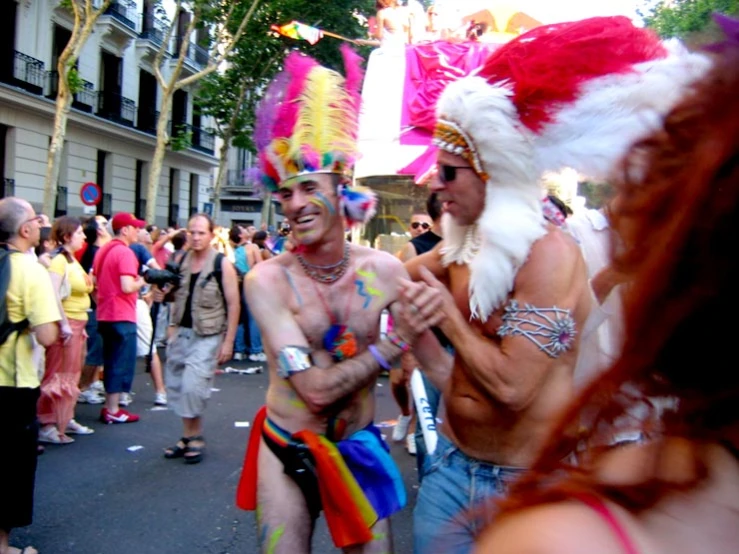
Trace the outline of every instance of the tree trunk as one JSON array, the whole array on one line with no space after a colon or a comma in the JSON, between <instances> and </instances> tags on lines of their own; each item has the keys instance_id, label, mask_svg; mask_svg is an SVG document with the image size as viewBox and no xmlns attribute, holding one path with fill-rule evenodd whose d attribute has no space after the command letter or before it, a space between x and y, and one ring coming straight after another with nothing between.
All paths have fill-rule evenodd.
<instances>
[{"instance_id":1,"label":"tree trunk","mask_svg":"<svg viewBox=\"0 0 739 554\"><path fill-rule=\"evenodd\" d=\"M55 218L55 213L57 193L57 185L59 174L59 168L61 160L65 138L68 115L71 105L72 95L66 86L60 86L56 101L56 105L53 132L47 156L47 165L44 186L43 212L51 219Z\"/></svg>"},{"instance_id":2,"label":"tree trunk","mask_svg":"<svg viewBox=\"0 0 739 554\"><path fill-rule=\"evenodd\" d=\"M266 188L263 192L263 203L261 213L261 225L265 225L268 226L272 224L274 218L272 212L272 197L270 192Z\"/></svg>"},{"instance_id":3,"label":"tree trunk","mask_svg":"<svg viewBox=\"0 0 739 554\"><path fill-rule=\"evenodd\" d=\"M146 221L151 224L154 224L156 220L156 213L159 185L162 168L167 146L169 141L168 124L172 103L173 89L162 89L162 103L158 121L157 122L157 140L151 164L147 189Z\"/></svg>"},{"instance_id":4,"label":"tree trunk","mask_svg":"<svg viewBox=\"0 0 739 554\"><path fill-rule=\"evenodd\" d=\"M220 193L223 185L226 180L228 155L230 148L232 133L229 129L222 138L223 138L223 142L220 148L220 156L217 176L213 194L213 220L217 222L220 212Z\"/></svg>"}]
</instances>

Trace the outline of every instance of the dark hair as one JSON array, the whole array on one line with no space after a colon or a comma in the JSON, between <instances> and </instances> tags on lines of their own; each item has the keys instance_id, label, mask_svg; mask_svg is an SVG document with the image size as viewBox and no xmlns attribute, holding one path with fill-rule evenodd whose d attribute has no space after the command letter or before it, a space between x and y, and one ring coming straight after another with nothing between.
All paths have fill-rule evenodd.
<instances>
[{"instance_id":1,"label":"dark hair","mask_svg":"<svg viewBox=\"0 0 739 554\"><path fill-rule=\"evenodd\" d=\"M723 318L739 311L739 297L736 290L739 274L739 144L739 48L731 48L717 62L709 74L666 116L663 127L634 147L624 167L626 182L619 187L610 216L622 245L613 263L630 280L624 296L625 343L619 359L569 406L529 474L516 484L502 508L511 511L542 503L560 501L584 492L597 492L631 510L649 508L670 492L696 486L707 471L698 451L701 444L727 441L739 423L739 374L732 366L736 330ZM603 438L612 436L616 420L633 412L634 407L649 407L651 398L674 398L674 407L660 416L658 427L642 421L642 430L654 446L651 467L656 469L639 486L602 482L592 468L597 466ZM657 469L670 461L671 438L682 439L684 453L691 455L695 470L691 478L675 482ZM578 468L562 463L562 449L570 440L567 430L578 427L583 414L588 414L587 425L578 436L587 463Z\"/></svg>"},{"instance_id":2,"label":"dark hair","mask_svg":"<svg viewBox=\"0 0 739 554\"><path fill-rule=\"evenodd\" d=\"M260 231L255 232L252 238L253 242L266 240L268 236L267 232L262 230L258 230Z\"/></svg>"},{"instance_id":3,"label":"dark hair","mask_svg":"<svg viewBox=\"0 0 739 554\"><path fill-rule=\"evenodd\" d=\"M180 230L172 237L171 242L175 250L182 250L185 245L187 241L187 232L184 230Z\"/></svg>"},{"instance_id":4,"label":"dark hair","mask_svg":"<svg viewBox=\"0 0 739 554\"><path fill-rule=\"evenodd\" d=\"M88 245L94 245L98 238L98 234L99 226L97 219L94 217L89 217L83 224L83 231L85 235L85 239Z\"/></svg>"},{"instance_id":5,"label":"dark hair","mask_svg":"<svg viewBox=\"0 0 739 554\"><path fill-rule=\"evenodd\" d=\"M426 210L432 221L437 222L441 216L442 210L442 205L438 198L437 192L432 192L427 199L426 206Z\"/></svg>"},{"instance_id":6,"label":"dark hair","mask_svg":"<svg viewBox=\"0 0 739 554\"><path fill-rule=\"evenodd\" d=\"M234 243L238 244L241 240L242 227L238 225L231 226L229 233L229 240Z\"/></svg>"},{"instance_id":7,"label":"dark hair","mask_svg":"<svg viewBox=\"0 0 739 554\"><path fill-rule=\"evenodd\" d=\"M56 219L51 229L51 237L59 246L63 246L81 225L79 218L68 216L62 216Z\"/></svg>"},{"instance_id":8,"label":"dark hair","mask_svg":"<svg viewBox=\"0 0 739 554\"><path fill-rule=\"evenodd\" d=\"M52 232L52 227L40 227L40 235L39 244L33 249L37 256L39 256L45 253L44 244L46 242L52 240L51 236Z\"/></svg>"}]
</instances>

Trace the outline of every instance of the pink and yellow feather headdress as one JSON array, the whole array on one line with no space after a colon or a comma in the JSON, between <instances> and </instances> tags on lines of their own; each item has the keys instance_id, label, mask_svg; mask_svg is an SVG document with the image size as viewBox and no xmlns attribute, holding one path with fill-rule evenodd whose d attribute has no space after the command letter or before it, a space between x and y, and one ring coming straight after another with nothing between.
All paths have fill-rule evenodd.
<instances>
[{"instance_id":1,"label":"pink and yellow feather headdress","mask_svg":"<svg viewBox=\"0 0 739 554\"><path fill-rule=\"evenodd\" d=\"M254 139L259 152L260 181L269 190L274 193L288 180L309 174L326 173L342 175L349 182L358 151L357 142L362 79L361 58L345 44L341 49L345 67L346 77L317 63L314 59L299 52L293 52L286 58L284 70L272 81L257 109ZM347 188L343 183L340 190L345 215L350 223L364 223L374 214L375 198L371 191L362 187Z\"/></svg>"}]
</instances>

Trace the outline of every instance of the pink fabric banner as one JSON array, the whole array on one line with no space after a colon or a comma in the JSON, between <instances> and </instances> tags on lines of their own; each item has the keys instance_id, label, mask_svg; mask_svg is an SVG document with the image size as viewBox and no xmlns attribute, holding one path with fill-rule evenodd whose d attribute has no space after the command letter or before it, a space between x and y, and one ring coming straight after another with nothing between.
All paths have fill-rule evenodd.
<instances>
[{"instance_id":1,"label":"pink fabric banner","mask_svg":"<svg viewBox=\"0 0 739 554\"><path fill-rule=\"evenodd\" d=\"M435 158L435 153L431 147L431 139L435 122L435 109L437 101L447 84L468 74L483 63L487 56L501 45L495 44L472 42L452 43L443 40L406 47L406 71L402 107L400 145L426 145L430 147L421 156L405 167L399 170L400 174L416 174L416 182L428 174Z\"/></svg>"}]
</instances>

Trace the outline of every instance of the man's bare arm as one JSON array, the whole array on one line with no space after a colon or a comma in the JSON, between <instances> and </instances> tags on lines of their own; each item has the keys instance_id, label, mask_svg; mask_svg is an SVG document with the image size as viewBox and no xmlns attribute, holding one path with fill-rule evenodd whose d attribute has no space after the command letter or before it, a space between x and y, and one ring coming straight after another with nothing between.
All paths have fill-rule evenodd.
<instances>
[{"instance_id":1,"label":"man's bare arm","mask_svg":"<svg viewBox=\"0 0 739 554\"><path fill-rule=\"evenodd\" d=\"M454 356L441 346L438 340L431 330L429 330L420 335L413 349L413 353L417 359L419 367L429 379L436 388L443 392L446 388L453 369Z\"/></svg>"},{"instance_id":2,"label":"man's bare arm","mask_svg":"<svg viewBox=\"0 0 739 554\"><path fill-rule=\"evenodd\" d=\"M258 265L254 270L250 271L245 282L247 301L262 333L263 340L276 358L285 347L310 348L307 339L282 295L278 292L285 283L283 269L277 264L271 262ZM367 386L382 368L370 351L366 351L353 358L325 367L314 365L289 377L291 383L312 413L320 413L342 398ZM381 357L390 364L401 355L402 350L386 338L374 344Z\"/></svg>"},{"instance_id":3,"label":"man's bare arm","mask_svg":"<svg viewBox=\"0 0 739 554\"><path fill-rule=\"evenodd\" d=\"M59 331L59 327L57 322L51 322L42 324L32 327L32 331L33 331L39 344L45 347L48 347L55 343L58 337Z\"/></svg>"},{"instance_id":4,"label":"man's bare arm","mask_svg":"<svg viewBox=\"0 0 739 554\"><path fill-rule=\"evenodd\" d=\"M120 278L121 289L123 293L128 294L132 293L137 292L146 285L145 281L141 276L135 277L131 275L121 275Z\"/></svg>"},{"instance_id":5,"label":"man's bare arm","mask_svg":"<svg viewBox=\"0 0 739 554\"><path fill-rule=\"evenodd\" d=\"M227 310L227 328L224 343L232 345L234 341L240 318L240 310L241 310L237 276L233 265L225 256L222 260L221 270L222 276L224 297L226 302Z\"/></svg>"},{"instance_id":6,"label":"man's bare arm","mask_svg":"<svg viewBox=\"0 0 739 554\"><path fill-rule=\"evenodd\" d=\"M443 282L447 282L447 269L443 266L441 256L442 241L431 250L421 255L405 261L405 268L413 281L420 281L420 268L424 267L430 271L437 279Z\"/></svg>"},{"instance_id":7,"label":"man's bare arm","mask_svg":"<svg viewBox=\"0 0 739 554\"><path fill-rule=\"evenodd\" d=\"M441 330L449 338L467 370L466 374L472 381L500 403L514 410L525 409L537 395L548 371L556 359L548 354L534 336L515 333L503 336L499 342L485 336L479 328L471 326L459 310L450 294L442 284L426 273L424 280L444 297L443 308L445 317L440 326ZM527 304L544 309L557 307L562 310L574 309L571 298L576 297L571 290L572 282L576 280L576 267L584 272L584 267L575 260L573 250L557 238L535 244L529 263L526 280L517 280L517 290L513 299L522 307ZM530 329L547 320L532 316L532 323L523 323L522 329ZM444 377L443 368L437 365L435 380ZM425 356L418 352L419 361L426 364Z\"/></svg>"},{"instance_id":8,"label":"man's bare arm","mask_svg":"<svg viewBox=\"0 0 739 554\"><path fill-rule=\"evenodd\" d=\"M396 256L400 261L404 263L412 259L418 255L413 243L409 241L397 254Z\"/></svg>"}]
</instances>

